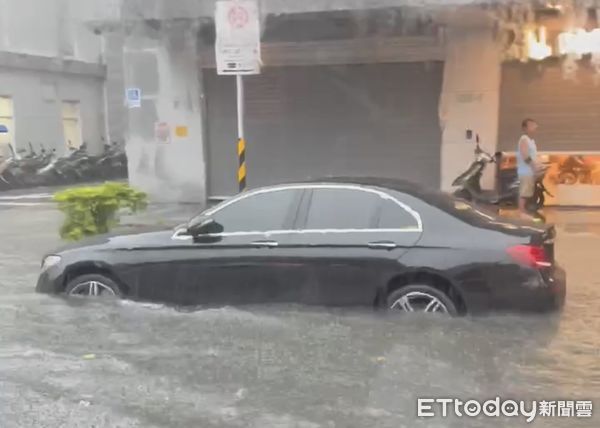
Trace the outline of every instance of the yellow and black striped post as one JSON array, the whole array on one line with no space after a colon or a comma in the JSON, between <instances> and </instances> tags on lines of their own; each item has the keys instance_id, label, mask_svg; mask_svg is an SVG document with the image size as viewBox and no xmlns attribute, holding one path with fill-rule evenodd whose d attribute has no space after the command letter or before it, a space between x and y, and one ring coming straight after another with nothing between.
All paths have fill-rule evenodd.
<instances>
[{"instance_id":1,"label":"yellow and black striped post","mask_svg":"<svg viewBox=\"0 0 600 428\"><path fill-rule=\"evenodd\" d=\"M242 192L246 189L247 185L246 151L246 143L244 135L244 83L241 75L236 75L237 101L237 110L238 132L238 175L237 173L239 187L239 191Z\"/></svg>"},{"instance_id":2,"label":"yellow and black striped post","mask_svg":"<svg viewBox=\"0 0 600 428\"><path fill-rule=\"evenodd\" d=\"M246 143L244 138L239 138L238 143L238 159L239 163L238 170L238 175L239 191L242 192L246 189L246 173L247 175L246 166Z\"/></svg>"}]
</instances>

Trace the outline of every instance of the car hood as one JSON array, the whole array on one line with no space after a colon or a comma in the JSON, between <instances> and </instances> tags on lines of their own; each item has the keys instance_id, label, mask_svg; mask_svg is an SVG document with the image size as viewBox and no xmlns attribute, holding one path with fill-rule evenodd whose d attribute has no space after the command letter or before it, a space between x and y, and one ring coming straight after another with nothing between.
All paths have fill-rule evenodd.
<instances>
[{"instance_id":1,"label":"car hood","mask_svg":"<svg viewBox=\"0 0 600 428\"><path fill-rule=\"evenodd\" d=\"M53 253L54 254L94 248L97 249L108 249L149 247L162 246L169 242L173 232L173 228L150 226L152 227L143 227L127 232L119 232L101 235L92 238L88 238L81 241L63 246Z\"/></svg>"}]
</instances>

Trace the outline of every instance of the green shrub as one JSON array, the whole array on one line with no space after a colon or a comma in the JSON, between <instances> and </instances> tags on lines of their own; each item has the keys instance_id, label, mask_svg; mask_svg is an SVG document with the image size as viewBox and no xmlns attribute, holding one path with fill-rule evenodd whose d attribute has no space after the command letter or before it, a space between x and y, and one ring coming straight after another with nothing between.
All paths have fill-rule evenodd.
<instances>
[{"instance_id":1,"label":"green shrub","mask_svg":"<svg viewBox=\"0 0 600 428\"><path fill-rule=\"evenodd\" d=\"M60 235L64 240L76 241L87 237L109 232L119 221L119 210L126 209L133 213L145 209L147 205L147 194L133 189L126 184L120 183L107 183L96 186L74 188L59 192L54 195L54 199L59 205L60 210L66 214L65 222L60 230Z\"/></svg>"}]
</instances>

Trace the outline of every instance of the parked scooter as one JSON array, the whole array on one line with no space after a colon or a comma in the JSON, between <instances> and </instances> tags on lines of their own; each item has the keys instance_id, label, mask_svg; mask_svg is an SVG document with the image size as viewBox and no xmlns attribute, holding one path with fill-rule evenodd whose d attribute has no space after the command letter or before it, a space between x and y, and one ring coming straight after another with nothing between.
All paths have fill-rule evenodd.
<instances>
[{"instance_id":1,"label":"parked scooter","mask_svg":"<svg viewBox=\"0 0 600 428\"><path fill-rule=\"evenodd\" d=\"M51 155L48 154L42 145L40 155L35 151L31 143L28 144L30 149L28 154L18 160L18 167L22 170L24 174L33 174L41 168L45 167L51 160ZM25 153L22 149L19 153Z\"/></svg>"},{"instance_id":2,"label":"parked scooter","mask_svg":"<svg viewBox=\"0 0 600 428\"><path fill-rule=\"evenodd\" d=\"M97 177L94 173L94 165L93 158L87 153L87 143L84 142L79 148L72 151L72 153L68 156L67 161L69 165L69 171L75 181L90 181Z\"/></svg>"},{"instance_id":3,"label":"parked scooter","mask_svg":"<svg viewBox=\"0 0 600 428\"><path fill-rule=\"evenodd\" d=\"M49 160L47 164L35 172L34 180L37 185L49 185L58 184L65 181L65 177L57 167L61 159L56 157L56 149L53 149L48 156Z\"/></svg>"},{"instance_id":4,"label":"parked scooter","mask_svg":"<svg viewBox=\"0 0 600 428\"><path fill-rule=\"evenodd\" d=\"M100 173L103 177L110 176L108 177L117 176L127 176L127 158L124 150L115 142L111 144L104 144L104 153L97 158L96 165Z\"/></svg>"},{"instance_id":5,"label":"parked scooter","mask_svg":"<svg viewBox=\"0 0 600 428\"><path fill-rule=\"evenodd\" d=\"M482 205L495 206L518 206L519 190L520 185L516 168L501 170L499 167L504 153L498 152L493 156L481 148L478 134L476 138L475 159L466 171L454 180L452 185L457 188L454 193L456 197ZM537 213L544 207L546 195L550 195L543 183L547 167L538 174L533 198L528 202L527 209L532 213ZM481 177L489 164L496 164L496 177L497 189L493 191L481 190ZM472 140L472 132L467 130L467 140Z\"/></svg>"},{"instance_id":6,"label":"parked scooter","mask_svg":"<svg viewBox=\"0 0 600 428\"><path fill-rule=\"evenodd\" d=\"M29 147L29 151L21 149L17 153L10 144L10 154L0 158L0 190L4 190L28 187L70 184L93 181L99 179L114 179L127 177L127 158L123 147L115 143L111 145L106 143L104 152L97 156L90 155L87 151L87 146L84 142L79 148L71 148L68 155L61 157L56 157L56 150L48 151L40 144L40 151L36 152L31 143Z\"/></svg>"},{"instance_id":7,"label":"parked scooter","mask_svg":"<svg viewBox=\"0 0 600 428\"><path fill-rule=\"evenodd\" d=\"M15 160L13 156L8 157L0 156L0 189L4 190L13 188L17 187L18 182L17 178L13 174L13 170L15 166Z\"/></svg>"},{"instance_id":8,"label":"parked scooter","mask_svg":"<svg viewBox=\"0 0 600 428\"><path fill-rule=\"evenodd\" d=\"M28 154L22 157L23 150L19 150L13 158L13 162L10 166L10 171L13 178L13 187L31 187L46 184L46 180L38 175L41 170L45 169L48 165L52 163L54 156L54 151L49 152L40 144L41 149L40 154L36 153L31 143L29 145L30 150ZM11 145L11 150L14 154L14 150Z\"/></svg>"},{"instance_id":9,"label":"parked scooter","mask_svg":"<svg viewBox=\"0 0 600 428\"><path fill-rule=\"evenodd\" d=\"M24 156L25 150L20 150L16 152L11 144L8 145L11 152L11 156L4 160L0 166L0 174L2 181L6 184L5 188L18 188L26 186L25 177L40 164L42 161L33 150L32 146L30 146L30 153Z\"/></svg>"}]
</instances>

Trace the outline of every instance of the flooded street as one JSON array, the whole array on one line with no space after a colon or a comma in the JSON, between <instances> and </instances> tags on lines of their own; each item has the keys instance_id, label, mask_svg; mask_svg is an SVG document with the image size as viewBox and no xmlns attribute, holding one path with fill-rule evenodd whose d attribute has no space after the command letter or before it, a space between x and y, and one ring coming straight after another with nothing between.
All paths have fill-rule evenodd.
<instances>
[{"instance_id":1,"label":"flooded street","mask_svg":"<svg viewBox=\"0 0 600 428\"><path fill-rule=\"evenodd\" d=\"M326 428L379 427L526 427L525 419L416 419L417 397L495 398L522 400L594 400L593 419L537 418L533 427L600 427L600 234L600 212L556 212L552 217L558 225L557 259L567 269L569 285L566 308L560 316L527 317L497 316L448 320L413 317L400 319L367 311L349 311L294 307L225 308L185 312L166 307L125 302L69 301L33 293L42 255L59 244L57 232L61 217L51 204L0 207L1 243L0 261L0 427L86 427L271 427Z\"/></svg>"}]
</instances>

